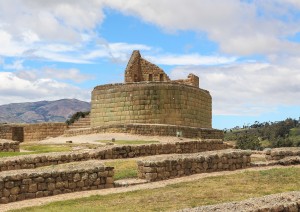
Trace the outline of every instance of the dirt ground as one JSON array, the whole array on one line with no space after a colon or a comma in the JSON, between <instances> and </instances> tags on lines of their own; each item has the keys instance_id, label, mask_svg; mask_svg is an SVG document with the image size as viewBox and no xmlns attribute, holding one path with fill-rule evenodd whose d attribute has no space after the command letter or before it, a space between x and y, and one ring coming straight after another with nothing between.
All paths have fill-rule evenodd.
<instances>
[{"instance_id":1,"label":"dirt ground","mask_svg":"<svg viewBox=\"0 0 300 212\"><path fill-rule=\"evenodd\" d=\"M76 144L84 143L88 143L101 144L101 143L96 141L103 141L112 140L113 137L116 140L135 140L154 141L158 141L163 143L170 142L183 141L187 141L196 140L194 139L182 138L167 136L146 136L129 134L121 133L104 133L100 134L80 135L79 136L67 137L59 136L61 137L50 138L40 141L37 143L46 144L65 144L67 140L68 141L71 141Z\"/></svg>"}]
</instances>

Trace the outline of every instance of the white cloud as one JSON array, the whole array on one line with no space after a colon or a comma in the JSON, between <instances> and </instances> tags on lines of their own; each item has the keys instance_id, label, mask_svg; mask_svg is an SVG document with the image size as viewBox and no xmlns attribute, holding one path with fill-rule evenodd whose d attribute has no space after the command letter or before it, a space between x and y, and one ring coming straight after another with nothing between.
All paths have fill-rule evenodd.
<instances>
[{"instance_id":1,"label":"white cloud","mask_svg":"<svg viewBox=\"0 0 300 212\"><path fill-rule=\"evenodd\" d=\"M15 73L16 76L21 79L32 82L33 83L40 79L45 79L64 80L69 80L78 83L80 83L93 78L91 75L79 73L81 72L78 69L74 68L65 69L61 69L50 67L45 67L39 70L20 70L16 72Z\"/></svg>"},{"instance_id":2,"label":"white cloud","mask_svg":"<svg viewBox=\"0 0 300 212\"><path fill-rule=\"evenodd\" d=\"M31 101L50 100L55 100L63 98L75 98L87 101L91 100L90 99L90 91L79 88L75 86L57 81L52 79L46 78L40 78L33 81L26 79L20 77L13 73L9 72L0 72L0 105L8 103L19 102Z\"/></svg>"},{"instance_id":3,"label":"white cloud","mask_svg":"<svg viewBox=\"0 0 300 212\"><path fill-rule=\"evenodd\" d=\"M165 55L145 56L145 58L152 62L157 64L170 65L210 65L225 64L234 62L237 59L234 57L214 56L203 56L196 53L195 54L177 55L171 55L173 54Z\"/></svg>"},{"instance_id":4,"label":"white cloud","mask_svg":"<svg viewBox=\"0 0 300 212\"><path fill-rule=\"evenodd\" d=\"M179 67L174 69L170 75L173 78L185 78L189 73L193 73L199 76L200 80L200 87L210 91L213 99L213 113L216 115L258 115L265 112L277 109L275 108L282 105L289 106L293 106L300 105L300 83L299 85L300 76L299 67L295 68L289 68L279 65L273 65L266 63L245 63L243 64L235 64L222 66L208 67Z\"/></svg>"},{"instance_id":5,"label":"white cloud","mask_svg":"<svg viewBox=\"0 0 300 212\"><path fill-rule=\"evenodd\" d=\"M296 13L289 12L296 9L292 5L282 0L247 1L225 0L201 0L203 1L189 0L184 1L178 0L162 0L158 1L148 0L134 0L128 1L110 0L108 5L127 14L137 16L147 22L153 23L168 31L181 30L190 30L207 33L208 37L220 45L220 49L226 53L249 55L250 54L260 54L281 53L284 47L284 51L289 52L288 48L292 43L296 48L291 49L293 53L299 54L300 44L288 41L287 36L293 36L300 31L300 21ZM295 5L296 1L290 0Z\"/></svg>"}]
</instances>

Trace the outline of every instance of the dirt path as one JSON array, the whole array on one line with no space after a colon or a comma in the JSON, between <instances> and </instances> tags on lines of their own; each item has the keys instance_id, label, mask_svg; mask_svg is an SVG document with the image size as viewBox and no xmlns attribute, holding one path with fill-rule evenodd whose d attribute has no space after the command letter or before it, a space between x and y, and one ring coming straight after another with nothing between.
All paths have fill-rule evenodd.
<instances>
[{"instance_id":1,"label":"dirt path","mask_svg":"<svg viewBox=\"0 0 300 212\"><path fill-rule=\"evenodd\" d=\"M36 142L38 143L49 144L65 144L67 140L68 141L71 141L76 144L85 143L102 144L96 141L103 140L112 140L113 137L117 140L134 140L155 141L159 141L163 143L166 142L186 141L190 141L194 139L182 138L180 138L168 136L147 136L130 134L120 133L100 133L98 134L80 135L71 137L67 137L59 136L61 137L50 138L40 141Z\"/></svg>"},{"instance_id":2,"label":"dirt path","mask_svg":"<svg viewBox=\"0 0 300 212\"><path fill-rule=\"evenodd\" d=\"M179 178L171 179L163 181L156 182L137 185L126 187L113 188L109 189L97 190L86 191L71 193L64 194L53 196L41 198L27 200L5 204L0 205L0 211L6 211L14 209L19 209L27 207L44 205L45 204L57 201L61 201L80 198L84 197L88 197L92 195L105 195L117 193L122 193L132 191L147 189L151 189L164 187L167 185L179 183L184 182L188 182L197 180L208 177L217 176L228 175L245 172L246 171L254 171L267 170L275 168L285 168L282 166L271 166L267 167L256 167L245 169L233 171L228 171L209 173L205 173L188 176ZM300 167L300 165L296 165L293 167Z\"/></svg>"}]
</instances>

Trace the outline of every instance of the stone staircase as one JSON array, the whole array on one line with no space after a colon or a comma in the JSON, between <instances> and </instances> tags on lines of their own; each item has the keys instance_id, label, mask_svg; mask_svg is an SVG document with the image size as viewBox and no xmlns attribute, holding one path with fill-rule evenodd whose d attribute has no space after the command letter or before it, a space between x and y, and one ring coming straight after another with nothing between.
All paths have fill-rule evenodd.
<instances>
[{"instance_id":1,"label":"stone staircase","mask_svg":"<svg viewBox=\"0 0 300 212\"><path fill-rule=\"evenodd\" d=\"M77 129L86 128L90 128L90 115L87 115L87 116L79 118L78 120L73 123L74 124L69 125L69 130Z\"/></svg>"}]
</instances>

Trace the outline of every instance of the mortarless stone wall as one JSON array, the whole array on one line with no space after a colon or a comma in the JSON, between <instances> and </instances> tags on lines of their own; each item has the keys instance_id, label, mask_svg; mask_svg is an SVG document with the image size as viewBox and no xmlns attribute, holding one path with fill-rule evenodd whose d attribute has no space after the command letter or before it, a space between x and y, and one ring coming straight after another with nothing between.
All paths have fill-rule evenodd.
<instances>
[{"instance_id":1,"label":"mortarless stone wall","mask_svg":"<svg viewBox=\"0 0 300 212\"><path fill-rule=\"evenodd\" d=\"M225 149L229 147L221 141L214 140L212 141L203 141L181 142L160 144L138 145L131 145L109 146L93 150L86 151L68 152L50 153L27 155L18 156L12 157L1 158L0 163L0 171L14 170L23 169L31 169L44 166L54 165L72 162L77 161L85 161L93 159L107 159L130 158L145 156L164 154L185 153L191 153Z\"/></svg>"},{"instance_id":2,"label":"mortarless stone wall","mask_svg":"<svg viewBox=\"0 0 300 212\"><path fill-rule=\"evenodd\" d=\"M235 150L222 150L220 151L211 151L200 153L190 154L159 156L148 158L138 161L138 177L142 179L146 179L148 181L156 181L179 177L198 173L213 172L217 171L234 170L243 168L250 167L251 157L250 159L251 151Z\"/></svg>"},{"instance_id":3,"label":"mortarless stone wall","mask_svg":"<svg viewBox=\"0 0 300 212\"><path fill-rule=\"evenodd\" d=\"M152 83L140 82L142 83L120 84L112 84L95 87L92 93L91 112L91 127L112 125L119 124L132 124L136 123L147 124L164 124L203 128L212 128L212 100L208 91L192 86L185 85L172 82L150 82Z\"/></svg>"},{"instance_id":4,"label":"mortarless stone wall","mask_svg":"<svg viewBox=\"0 0 300 212\"><path fill-rule=\"evenodd\" d=\"M33 169L18 171L9 171L0 173L0 202L1 204L28 199L43 197L78 191L87 190L109 188L114 187L113 173L113 167L107 167L98 161L88 161L84 162L45 167L37 169Z\"/></svg>"},{"instance_id":5,"label":"mortarless stone wall","mask_svg":"<svg viewBox=\"0 0 300 212\"><path fill-rule=\"evenodd\" d=\"M37 141L42 140L48 137L56 137L64 134L65 130L67 129L67 125L64 123L39 123L35 124L10 124L0 125L0 139L7 139L21 142L32 141Z\"/></svg>"},{"instance_id":6,"label":"mortarless stone wall","mask_svg":"<svg viewBox=\"0 0 300 212\"><path fill-rule=\"evenodd\" d=\"M19 142L18 141L14 141L2 139L0 139L0 152L19 152L20 150L19 146Z\"/></svg>"},{"instance_id":7,"label":"mortarless stone wall","mask_svg":"<svg viewBox=\"0 0 300 212\"><path fill-rule=\"evenodd\" d=\"M300 147L285 147L281 148L277 148L271 149L265 151L266 156L265 156L267 160L279 160L285 158L285 157L300 156Z\"/></svg>"}]
</instances>

